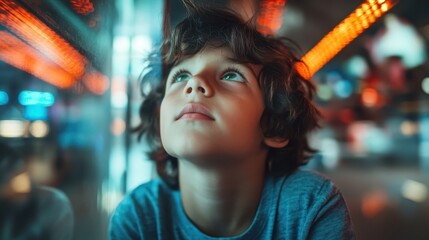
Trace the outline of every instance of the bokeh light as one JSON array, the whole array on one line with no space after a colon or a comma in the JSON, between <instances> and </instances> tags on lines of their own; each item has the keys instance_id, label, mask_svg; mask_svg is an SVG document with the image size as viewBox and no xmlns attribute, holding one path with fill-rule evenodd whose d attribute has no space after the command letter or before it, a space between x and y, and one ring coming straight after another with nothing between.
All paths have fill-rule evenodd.
<instances>
[{"instance_id":1,"label":"bokeh light","mask_svg":"<svg viewBox=\"0 0 429 240\"><path fill-rule=\"evenodd\" d=\"M377 102L378 102L379 96L377 90L373 88L365 88L362 92L362 101L364 105L368 107L372 107L376 106Z\"/></svg>"},{"instance_id":2,"label":"bokeh light","mask_svg":"<svg viewBox=\"0 0 429 240\"><path fill-rule=\"evenodd\" d=\"M336 139L330 138L324 138L326 139L322 139L320 144L321 144L320 148L322 149L322 161L321 159L322 164L325 168L330 170L334 169L338 166L340 157L340 148L338 143Z\"/></svg>"},{"instance_id":3,"label":"bokeh light","mask_svg":"<svg viewBox=\"0 0 429 240\"><path fill-rule=\"evenodd\" d=\"M331 89L328 85L324 84L319 84L317 88L317 96L322 100L327 101L331 99L333 95L333 93Z\"/></svg>"},{"instance_id":4,"label":"bokeh light","mask_svg":"<svg viewBox=\"0 0 429 240\"><path fill-rule=\"evenodd\" d=\"M8 92L2 91L0 91L0 105L6 105L9 101L9 97L7 93Z\"/></svg>"},{"instance_id":5,"label":"bokeh light","mask_svg":"<svg viewBox=\"0 0 429 240\"><path fill-rule=\"evenodd\" d=\"M31 185L30 178L27 172L24 172L16 176L11 180L10 185L11 189L16 193L29 193L31 189Z\"/></svg>"},{"instance_id":6,"label":"bokeh light","mask_svg":"<svg viewBox=\"0 0 429 240\"><path fill-rule=\"evenodd\" d=\"M347 98L351 96L353 92L353 88L352 84L347 80L343 79L335 83L334 88L335 93L338 97L343 98Z\"/></svg>"},{"instance_id":7,"label":"bokeh light","mask_svg":"<svg viewBox=\"0 0 429 240\"><path fill-rule=\"evenodd\" d=\"M427 187L423 184L419 182L413 180L407 179L403 184L401 190L403 197L412 201L417 202L424 202L426 199L428 195L428 191Z\"/></svg>"},{"instance_id":8,"label":"bokeh light","mask_svg":"<svg viewBox=\"0 0 429 240\"><path fill-rule=\"evenodd\" d=\"M363 215L368 218L372 218L379 214L387 207L388 199L386 193L382 191L378 190L375 191L371 192L370 192L363 196L363 197L361 205L361 210Z\"/></svg>"},{"instance_id":9,"label":"bokeh light","mask_svg":"<svg viewBox=\"0 0 429 240\"><path fill-rule=\"evenodd\" d=\"M114 119L111 126L111 130L113 134L113 135L118 136L124 133L125 129L126 129L126 125L125 121L121 118L117 118L115 119Z\"/></svg>"},{"instance_id":10,"label":"bokeh light","mask_svg":"<svg viewBox=\"0 0 429 240\"><path fill-rule=\"evenodd\" d=\"M422 88L423 91L427 94L429 94L429 77L425 77L427 78L424 78L421 84Z\"/></svg>"},{"instance_id":11,"label":"bokeh light","mask_svg":"<svg viewBox=\"0 0 429 240\"><path fill-rule=\"evenodd\" d=\"M43 121L39 120L38 121L34 121L34 122L30 124L30 128L29 130L32 135L37 138L41 138L47 136L47 135L49 132L49 127L47 123Z\"/></svg>"},{"instance_id":12,"label":"bokeh light","mask_svg":"<svg viewBox=\"0 0 429 240\"><path fill-rule=\"evenodd\" d=\"M24 136L26 129L26 124L27 123L21 120L1 120L0 123L0 136L8 138L15 138Z\"/></svg>"},{"instance_id":13,"label":"bokeh light","mask_svg":"<svg viewBox=\"0 0 429 240\"><path fill-rule=\"evenodd\" d=\"M400 126L401 133L406 136L409 136L417 134L419 130L419 127L417 123L412 121L403 121Z\"/></svg>"}]
</instances>

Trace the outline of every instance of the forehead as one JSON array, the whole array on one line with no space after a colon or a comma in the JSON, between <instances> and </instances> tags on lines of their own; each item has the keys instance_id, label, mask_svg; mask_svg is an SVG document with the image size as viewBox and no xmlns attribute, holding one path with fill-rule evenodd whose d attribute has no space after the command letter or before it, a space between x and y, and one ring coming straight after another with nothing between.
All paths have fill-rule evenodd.
<instances>
[{"instance_id":1,"label":"forehead","mask_svg":"<svg viewBox=\"0 0 429 240\"><path fill-rule=\"evenodd\" d=\"M204 48L198 52L196 54L184 57L175 64L171 70L174 70L178 68L185 67L190 67L195 68L200 66L201 67L209 65L221 66L226 65L239 65L250 69L254 73L258 73L262 66L246 62L244 59L237 59L230 47L213 47L209 46Z\"/></svg>"},{"instance_id":2,"label":"forehead","mask_svg":"<svg viewBox=\"0 0 429 240\"><path fill-rule=\"evenodd\" d=\"M199 51L195 54L187 56L182 57L184 58L179 59L177 63L174 66L186 65L191 64L195 62L206 61L216 61L221 60L234 63L235 62L237 62L234 55L232 51L229 47L205 47Z\"/></svg>"}]
</instances>

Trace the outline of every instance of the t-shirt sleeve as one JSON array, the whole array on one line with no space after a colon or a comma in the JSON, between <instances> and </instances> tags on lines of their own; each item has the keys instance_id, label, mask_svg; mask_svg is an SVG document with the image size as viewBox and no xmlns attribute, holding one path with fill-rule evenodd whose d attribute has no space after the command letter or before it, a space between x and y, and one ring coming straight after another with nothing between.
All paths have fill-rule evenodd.
<instances>
[{"instance_id":1,"label":"t-shirt sleeve","mask_svg":"<svg viewBox=\"0 0 429 240\"><path fill-rule=\"evenodd\" d=\"M355 239L351 221L346 203L339 189L335 186L333 182L329 180L325 180L321 186L317 194L315 204L308 214L313 215L308 239Z\"/></svg>"}]
</instances>

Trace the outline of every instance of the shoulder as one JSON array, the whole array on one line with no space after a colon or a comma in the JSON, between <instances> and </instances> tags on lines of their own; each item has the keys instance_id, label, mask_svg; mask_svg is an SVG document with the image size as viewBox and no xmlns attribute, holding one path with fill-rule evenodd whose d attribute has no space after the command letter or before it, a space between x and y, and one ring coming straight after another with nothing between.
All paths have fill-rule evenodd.
<instances>
[{"instance_id":1,"label":"shoulder","mask_svg":"<svg viewBox=\"0 0 429 240\"><path fill-rule=\"evenodd\" d=\"M61 191L57 189L45 186L37 186L36 189L38 195L41 201L42 200L43 202L52 203L56 203L64 205L69 205L69 201L66 195Z\"/></svg>"},{"instance_id":2,"label":"shoulder","mask_svg":"<svg viewBox=\"0 0 429 240\"><path fill-rule=\"evenodd\" d=\"M293 235L303 239L353 239L353 234L351 222L346 203L340 191L331 179L317 172L308 170L297 170L291 174L277 179L275 183L278 189L279 194L277 211L279 224L286 226L292 224L296 229L288 229L289 233L294 232Z\"/></svg>"},{"instance_id":3,"label":"shoulder","mask_svg":"<svg viewBox=\"0 0 429 240\"><path fill-rule=\"evenodd\" d=\"M339 191L334 182L330 179L322 174L315 171L299 169L288 175L280 177L275 180L276 186L280 188L281 195L285 194L289 197L318 196L328 193L336 194L340 192Z\"/></svg>"},{"instance_id":4,"label":"shoulder","mask_svg":"<svg viewBox=\"0 0 429 240\"><path fill-rule=\"evenodd\" d=\"M155 179L140 185L127 194L119 204L116 209L115 215L121 214L119 215L123 217L128 215L126 214L136 211L143 212L154 211L157 207L159 201L164 199L171 195L172 190L160 179Z\"/></svg>"},{"instance_id":5,"label":"shoulder","mask_svg":"<svg viewBox=\"0 0 429 240\"><path fill-rule=\"evenodd\" d=\"M174 191L169 188L161 179L155 179L139 186L126 195L122 201L120 202L111 218L109 230L112 239L120 239L126 236L130 236L132 239L140 237L143 232L142 229L148 226L156 226L160 220L159 216L163 214L164 208L168 208L172 200ZM151 231L155 229L148 228L145 232Z\"/></svg>"},{"instance_id":6,"label":"shoulder","mask_svg":"<svg viewBox=\"0 0 429 240\"><path fill-rule=\"evenodd\" d=\"M40 212L43 212L40 219L40 224L46 224L49 233L52 239L72 239L74 216L71 204L67 196L61 191L57 189L49 187L43 186L39 186L35 189L37 196L38 208Z\"/></svg>"},{"instance_id":7,"label":"shoulder","mask_svg":"<svg viewBox=\"0 0 429 240\"><path fill-rule=\"evenodd\" d=\"M300 218L304 216L316 215L318 211L331 202L344 201L340 191L331 179L317 172L308 170L296 170L296 171L286 176L276 179L275 183L279 202L278 206L279 210L292 210L297 213L300 212L296 217Z\"/></svg>"},{"instance_id":8,"label":"shoulder","mask_svg":"<svg viewBox=\"0 0 429 240\"><path fill-rule=\"evenodd\" d=\"M57 189L49 187L43 186L37 186L35 189L36 194L38 203L40 209L49 209L53 216L59 217L64 216L68 216L73 214L71 204L67 196L61 191Z\"/></svg>"}]
</instances>

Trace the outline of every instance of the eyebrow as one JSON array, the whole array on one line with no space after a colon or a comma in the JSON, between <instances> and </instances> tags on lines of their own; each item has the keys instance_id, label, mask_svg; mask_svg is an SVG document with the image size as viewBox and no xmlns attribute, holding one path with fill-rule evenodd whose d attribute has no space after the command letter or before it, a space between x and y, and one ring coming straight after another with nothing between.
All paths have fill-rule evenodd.
<instances>
[{"instance_id":1,"label":"eyebrow","mask_svg":"<svg viewBox=\"0 0 429 240\"><path fill-rule=\"evenodd\" d=\"M241 62L233 58L227 57L229 58L226 58L228 61L234 64L237 64L242 65L249 69L253 74L257 79L258 77L258 75L257 75L253 66L253 64L249 63Z\"/></svg>"},{"instance_id":2,"label":"eyebrow","mask_svg":"<svg viewBox=\"0 0 429 240\"><path fill-rule=\"evenodd\" d=\"M253 66L253 64L249 63L241 62L233 57L226 57L227 63L234 64L242 65L244 66L251 71L251 73L255 76L256 80L258 77ZM188 57L184 57L178 60L170 69L169 74L174 70L182 68L178 66L191 57L188 56Z\"/></svg>"}]
</instances>

